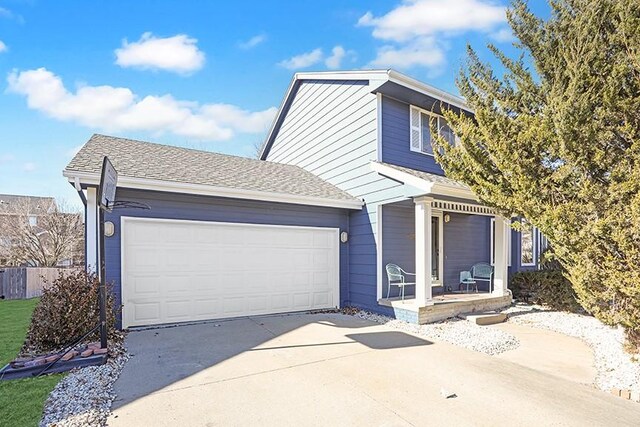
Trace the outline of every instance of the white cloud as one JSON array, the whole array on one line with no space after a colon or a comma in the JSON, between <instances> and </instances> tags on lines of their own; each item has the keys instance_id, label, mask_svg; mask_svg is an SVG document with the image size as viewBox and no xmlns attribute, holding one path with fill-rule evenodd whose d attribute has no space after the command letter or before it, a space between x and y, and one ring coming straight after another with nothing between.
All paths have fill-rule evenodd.
<instances>
[{"instance_id":1,"label":"white cloud","mask_svg":"<svg viewBox=\"0 0 640 427\"><path fill-rule=\"evenodd\" d=\"M309 67L318 63L322 61L323 57L322 49L317 48L309 52L304 53L282 61L278 65L291 70L295 70Z\"/></svg>"},{"instance_id":2,"label":"white cloud","mask_svg":"<svg viewBox=\"0 0 640 427\"><path fill-rule=\"evenodd\" d=\"M80 86L74 93L66 89L60 77L44 68L19 72L14 70L8 77L9 91L26 96L28 106L58 120L74 122L82 125L107 131L143 131L161 134L168 133L203 140L227 140L239 133L259 133L265 131L275 115L276 108L272 107L263 111L253 112L228 104L204 104L178 100L169 95L139 97L128 88L108 86Z\"/></svg>"},{"instance_id":3,"label":"white cloud","mask_svg":"<svg viewBox=\"0 0 640 427\"><path fill-rule=\"evenodd\" d=\"M343 60L347 58L355 59L355 52L350 50L345 50L342 46L338 45L332 49L332 54L325 59L325 64L327 68L332 69L336 69L340 68Z\"/></svg>"},{"instance_id":4,"label":"white cloud","mask_svg":"<svg viewBox=\"0 0 640 427\"><path fill-rule=\"evenodd\" d=\"M17 21L20 24L24 24L24 19L21 15L17 14L6 8L2 7L0 7L0 18L4 18Z\"/></svg>"},{"instance_id":5,"label":"white cloud","mask_svg":"<svg viewBox=\"0 0 640 427\"><path fill-rule=\"evenodd\" d=\"M439 67L445 64L446 60L444 51L436 42L434 38L430 37L423 37L403 46L385 45L378 49L376 58L369 64L373 67L380 68L387 68L396 67L400 69L407 69L416 66L420 66L432 69Z\"/></svg>"},{"instance_id":6,"label":"white cloud","mask_svg":"<svg viewBox=\"0 0 640 427\"><path fill-rule=\"evenodd\" d=\"M418 66L432 69L442 67L446 61L445 55L447 38L457 34L470 31L490 33L506 22L505 7L490 0L457 0L453 1L431 0L404 0L401 4L387 13L377 17L369 11L359 19L357 25L372 28L372 36L387 43L378 49L377 57L370 63L375 66L407 68Z\"/></svg>"},{"instance_id":7,"label":"white cloud","mask_svg":"<svg viewBox=\"0 0 640 427\"><path fill-rule=\"evenodd\" d=\"M453 1L429 0L405 0L401 5L381 17L375 17L369 11L359 19L358 26L373 26L373 36L380 39L400 42L404 42L420 36L427 36L445 32L484 31L489 31L506 21L505 7L486 0L457 0Z\"/></svg>"},{"instance_id":8,"label":"white cloud","mask_svg":"<svg viewBox=\"0 0 640 427\"><path fill-rule=\"evenodd\" d=\"M254 36L247 40L239 43L239 47L246 50L250 49L264 42L267 38L265 34L261 34Z\"/></svg>"},{"instance_id":9,"label":"white cloud","mask_svg":"<svg viewBox=\"0 0 640 427\"><path fill-rule=\"evenodd\" d=\"M23 170L26 172L32 172L36 170L37 169L37 165L35 163L31 162L25 162L23 166Z\"/></svg>"},{"instance_id":10,"label":"white cloud","mask_svg":"<svg viewBox=\"0 0 640 427\"><path fill-rule=\"evenodd\" d=\"M8 49L8 48L5 43L0 40L0 53L6 52Z\"/></svg>"},{"instance_id":11,"label":"white cloud","mask_svg":"<svg viewBox=\"0 0 640 427\"><path fill-rule=\"evenodd\" d=\"M182 34L164 38L155 37L151 32L143 33L139 41L129 43L127 40L123 40L122 47L115 50L116 58L116 63L122 67L130 67L143 69L162 70L184 74L188 74L202 68L205 62L205 54L196 46L197 40L186 35Z\"/></svg>"},{"instance_id":12,"label":"white cloud","mask_svg":"<svg viewBox=\"0 0 640 427\"><path fill-rule=\"evenodd\" d=\"M517 40L512 31L510 28L502 28L497 31L491 34L490 35L491 38L496 41L500 43L504 43L513 42Z\"/></svg>"},{"instance_id":13,"label":"white cloud","mask_svg":"<svg viewBox=\"0 0 640 427\"><path fill-rule=\"evenodd\" d=\"M6 164L11 162L16 158L11 154L5 153L7 154L0 154L0 165Z\"/></svg>"}]
</instances>

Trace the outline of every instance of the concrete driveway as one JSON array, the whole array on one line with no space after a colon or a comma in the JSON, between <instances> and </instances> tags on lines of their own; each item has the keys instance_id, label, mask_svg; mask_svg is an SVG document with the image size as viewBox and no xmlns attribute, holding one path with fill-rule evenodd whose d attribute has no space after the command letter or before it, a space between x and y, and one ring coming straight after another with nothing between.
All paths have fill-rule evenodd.
<instances>
[{"instance_id":1,"label":"concrete driveway","mask_svg":"<svg viewBox=\"0 0 640 427\"><path fill-rule=\"evenodd\" d=\"M116 384L117 399L108 425L115 426L330 425L431 426L446 425L503 426L546 425L638 425L640 406L559 376L531 369L503 358L493 357L443 343L432 343L421 338L350 316L335 314L319 314L246 318L221 322L133 332L128 335L127 346L133 355ZM457 398L442 398L441 389L456 393Z\"/></svg>"}]
</instances>

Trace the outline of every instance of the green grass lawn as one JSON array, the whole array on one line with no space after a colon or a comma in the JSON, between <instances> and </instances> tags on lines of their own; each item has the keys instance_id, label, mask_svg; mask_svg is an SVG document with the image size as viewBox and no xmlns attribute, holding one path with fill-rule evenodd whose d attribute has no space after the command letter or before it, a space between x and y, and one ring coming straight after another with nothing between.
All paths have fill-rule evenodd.
<instances>
[{"instance_id":1,"label":"green grass lawn","mask_svg":"<svg viewBox=\"0 0 640 427\"><path fill-rule=\"evenodd\" d=\"M37 426L42 414L44 403L50 392L63 376L59 374L33 378L17 380L0 381L0 424L8 426ZM24 341L30 321L33 310L38 302L38 298L28 300L0 300L0 368L16 357Z\"/></svg>"}]
</instances>

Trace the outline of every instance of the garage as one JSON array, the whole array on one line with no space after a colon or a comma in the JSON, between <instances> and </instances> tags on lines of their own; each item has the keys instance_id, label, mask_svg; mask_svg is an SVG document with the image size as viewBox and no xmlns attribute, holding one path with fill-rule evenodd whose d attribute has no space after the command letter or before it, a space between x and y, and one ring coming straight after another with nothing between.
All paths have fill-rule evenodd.
<instances>
[{"instance_id":1,"label":"garage","mask_svg":"<svg viewBox=\"0 0 640 427\"><path fill-rule=\"evenodd\" d=\"M124 328L324 309L347 305L349 292L350 213L362 209L364 202L298 166L103 135L93 135L65 168L64 174L74 186L85 204L86 269L94 273L100 262L98 235L99 208L98 191L103 160L106 155L119 173L113 210L104 213L104 277L113 295L116 327ZM355 287L362 293L362 284L355 283Z\"/></svg>"},{"instance_id":2,"label":"garage","mask_svg":"<svg viewBox=\"0 0 640 427\"><path fill-rule=\"evenodd\" d=\"M122 236L121 243L121 287L123 308L122 327L128 327L278 313L331 308L339 305L339 229L327 227L309 227L147 218L121 217Z\"/></svg>"}]
</instances>

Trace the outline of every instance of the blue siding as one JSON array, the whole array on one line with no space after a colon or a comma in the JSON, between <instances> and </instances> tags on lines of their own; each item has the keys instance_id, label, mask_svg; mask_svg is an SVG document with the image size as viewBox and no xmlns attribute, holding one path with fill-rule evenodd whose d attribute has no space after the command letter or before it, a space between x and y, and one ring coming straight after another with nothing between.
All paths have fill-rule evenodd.
<instances>
[{"instance_id":1,"label":"blue siding","mask_svg":"<svg viewBox=\"0 0 640 427\"><path fill-rule=\"evenodd\" d=\"M376 244L377 220L377 209L379 204L404 199L404 191L401 184L379 175L370 168L370 161L378 160L377 145L377 131L379 124L377 114L377 100L368 81L327 81L305 80L300 83L292 101L285 106L285 115L273 139L273 144L265 155L266 160L297 165L365 201L366 205L363 210L350 213L350 226L349 304L372 310L380 311L377 302Z\"/></svg>"},{"instance_id":2,"label":"blue siding","mask_svg":"<svg viewBox=\"0 0 640 427\"><path fill-rule=\"evenodd\" d=\"M397 165L435 174L444 175L443 171L432 156L410 151L410 125L409 121L410 109L409 104L387 97L382 97L382 161L388 163Z\"/></svg>"},{"instance_id":3,"label":"blue siding","mask_svg":"<svg viewBox=\"0 0 640 427\"><path fill-rule=\"evenodd\" d=\"M382 234L383 270L387 263L392 263L397 264L406 271L411 272L415 272L415 224L414 217L415 215L413 207L387 205L382 208L382 217L383 227ZM388 280L385 270L382 274L383 278L383 297L387 296ZM415 294L415 286L408 286L405 290L405 296ZM397 294L398 288L394 287L390 292ZM410 275L409 281L414 281L415 277Z\"/></svg>"},{"instance_id":4,"label":"blue siding","mask_svg":"<svg viewBox=\"0 0 640 427\"><path fill-rule=\"evenodd\" d=\"M479 262L490 262L490 248L491 244L490 227L491 218L484 216L450 213L450 223L444 223L444 251L445 255L444 264L444 280L445 286L451 286L454 291L458 289L460 271L469 270L472 265ZM488 290L487 283L479 282L477 287L481 290Z\"/></svg>"},{"instance_id":5,"label":"blue siding","mask_svg":"<svg viewBox=\"0 0 640 427\"><path fill-rule=\"evenodd\" d=\"M349 219L348 212L340 209L223 198L186 195L148 191L124 189L119 188L115 199L142 202L149 206L150 210L130 209L118 209L105 215L105 220L113 222L115 226L115 234L105 239L106 281L113 284L118 304L121 304L121 251L120 216L227 222L303 226L331 227L338 228L342 231L349 231ZM348 244L340 244L340 302L342 306L347 304L349 269L348 261L349 249Z\"/></svg>"},{"instance_id":6,"label":"blue siding","mask_svg":"<svg viewBox=\"0 0 640 427\"><path fill-rule=\"evenodd\" d=\"M350 213L350 225L354 226L349 242L349 304L373 310L377 309L377 279L376 270L377 266L376 245L374 232L375 220L372 223L369 211L369 206L365 206L362 211Z\"/></svg>"}]
</instances>

